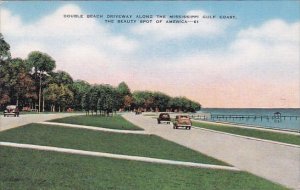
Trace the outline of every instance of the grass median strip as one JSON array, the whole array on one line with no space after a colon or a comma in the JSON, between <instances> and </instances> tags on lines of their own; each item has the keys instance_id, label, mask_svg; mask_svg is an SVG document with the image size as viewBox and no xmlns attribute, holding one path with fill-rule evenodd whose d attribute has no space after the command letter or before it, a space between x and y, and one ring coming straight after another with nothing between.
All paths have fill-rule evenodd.
<instances>
[{"instance_id":1,"label":"grass median strip","mask_svg":"<svg viewBox=\"0 0 300 190\"><path fill-rule=\"evenodd\" d=\"M57 147L49 146L45 146L28 144L24 144L9 142L0 142L0 146L12 147L19 148L37 150L56 152L64 153L69 154L81 155L99 157L108 158L112 158L120 160L128 160L145 162L161 164L164 164L180 166L193 167L199 168L216 169L223 170L236 171L240 171L240 169L230 166L224 166L208 164L199 163L191 162L178 161L162 159L145 157L116 154L107 153L101 152L89 151L73 149Z\"/></svg>"},{"instance_id":2,"label":"grass median strip","mask_svg":"<svg viewBox=\"0 0 300 190\"><path fill-rule=\"evenodd\" d=\"M233 134L262 139L275 141L285 143L297 145L300 145L300 139L298 135L286 134L273 132L265 131L260 130L243 128L231 126L222 125L206 123L199 121L193 121L193 126L203 128L219 131Z\"/></svg>"},{"instance_id":3,"label":"grass median strip","mask_svg":"<svg viewBox=\"0 0 300 190\"><path fill-rule=\"evenodd\" d=\"M153 135L118 134L117 133L97 132L89 130L62 127L58 126L35 124L31 124L6 131L0 133L0 141L49 146L68 148L83 150L93 151L127 155L148 157L172 160L184 161L220 165L227 165L227 164L197 152L161 138L157 136Z\"/></svg>"},{"instance_id":4,"label":"grass median strip","mask_svg":"<svg viewBox=\"0 0 300 190\"><path fill-rule=\"evenodd\" d=\"M82 115L84 116L75 116L67 117L59 119L55 119L50 121L62 123L76 124L81 125L91 126L98 127L108 128L112 129L129 130L142 130L142 129L133 124L126 120L121 116L120 115L116 115L111 117L95 116L88 116Z\"/></svg>"},{"instance_id":5,"label":"grass median strip","mask_svg":"<svg viewBox=\"0 0 300 190\"><path fill-rule=\"evenodd\" d=\"M218 170L203 169L175 166L138 162L134 161L118 160L107 158L100 158L41 151L33 150L29 150L7 147L1 147L0 152L0 164L1 168L0 177L0 189L31 189L34 187L36 189L134 189L190 189L221 190L225 189L236 190L242 189L245 190L256 189L265 190L269 189L276 190L282 190L286 188L245 172L238 172Z\"/></svg>"}]
</instances>

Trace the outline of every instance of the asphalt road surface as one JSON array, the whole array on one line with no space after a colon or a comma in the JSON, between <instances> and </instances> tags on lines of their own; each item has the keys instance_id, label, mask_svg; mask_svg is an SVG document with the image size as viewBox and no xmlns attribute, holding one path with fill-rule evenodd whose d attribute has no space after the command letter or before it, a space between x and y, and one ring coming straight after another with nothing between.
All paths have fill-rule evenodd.
<instances>
[{"instance_id":1,"label":"asphalt road surface","mask_svg":"<svg viewBox=\"0 0 300 190\"><path fill-rule=\"evenodd\" d=\"M241 137L239 136L196 128L192 128L191 130L181 129L173 129L172 125L164 124L157 124L157 120L150 117L140 115L128 114L123 115L126 119L144 129L148 133L154 134L171 141L205 154L226 162L240 169L262 177L279 184L295 189L300 189L300 146L281 143L274 143L270 141L262 141L258 139Z\"/></svg>"}]
</instances>

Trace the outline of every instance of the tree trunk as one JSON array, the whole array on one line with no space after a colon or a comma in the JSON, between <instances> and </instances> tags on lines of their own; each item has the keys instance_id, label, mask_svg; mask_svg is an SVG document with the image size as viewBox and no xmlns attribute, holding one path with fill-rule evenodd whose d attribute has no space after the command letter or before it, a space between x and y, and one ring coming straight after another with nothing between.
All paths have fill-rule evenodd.
<instances>
[{"instance_id":1,"label":"tree trunk","mask_svg":"<svg viewBox=\"0 0 300 190\"><path fill-rule=\"evenodd\" d=\"M45 104L44 95L43 98L43 107L42 111L45 112L44 106L45 108Z\"/></svg>"},{"instance_id":2,"label":"tree trunk","mask_svg":"<svg viewBox=\"0 0 300 190\"><path fill-rule=\"evenodd\" d=\"M19 104L19 96L17 96L16 104L17 108Z\"/></svg>"},{"instance_id":3,"label":"tree trunk","mask_svg":"<svg viewBox=\"0 0 300 190\"><path fill-rule=\"evenodd\" d=\"M38 112L41 112L41 73L40 71L40 75L39 78L40 76L39 90L39 103Z\"/></svg>"}]
</instances>

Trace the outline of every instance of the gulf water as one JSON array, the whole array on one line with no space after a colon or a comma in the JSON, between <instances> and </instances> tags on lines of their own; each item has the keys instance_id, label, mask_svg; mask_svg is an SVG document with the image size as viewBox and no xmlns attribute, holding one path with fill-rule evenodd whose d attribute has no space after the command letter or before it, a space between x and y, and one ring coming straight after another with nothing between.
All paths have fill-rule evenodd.
<instances>
[{"instance_id":1,"label":"gulf water","mask_svg":"<svg viewBox=\"0 0 300 190\"><path fill-rule=\"evenodd\" d=\"M286 130L290 130L300 132L300 108L274 108L270 109L258 108L238 108L240 109L232 108L204 108L199 112L209 113L213 115L248 115L257 116L257 119L251 118L232 118L226 117L228 118L219 118L209 119L213 121L243 125L255 127L256 126L260 127L277 129ZM283 116L298 116L298 118L292 117L291 118L287 117L281 117L281 119L276 118L272 117L277 111ZM269 116L269 118L259 118L262 116Z\"/></svg>"}]
</instances>

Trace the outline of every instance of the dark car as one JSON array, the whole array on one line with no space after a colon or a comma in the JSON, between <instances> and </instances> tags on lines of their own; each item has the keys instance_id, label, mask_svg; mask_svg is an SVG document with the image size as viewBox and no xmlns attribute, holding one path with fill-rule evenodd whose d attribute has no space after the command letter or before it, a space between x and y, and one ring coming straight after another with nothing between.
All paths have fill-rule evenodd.
<instances>
[{"instance_id":1,"label":"dark car","mask_svg":"<svg viewBox=\"0 0 300 190\"><path fill-rule=\"evenodd\" d=\"M170 115L167 113L160 113L158 119L157 117L158 124L162 123L163 122L167 122L165 123L170 124L171 120Z\"/></svg>"},{"instance_id":2,"label":"dark car","mask_svg":"<svg viewBox=\"0 0 300 190\"><path fill-rule=\"evenodd\" d=\"M4 114L4 117L9 116L19 117L19 110L17 106L15 105L10 105L6 107L6 109L3 114Z\"/></svg>"},{"instance_id":3,"label":"dark car","mask_svg":"<svg viewBox=\"0 0 300 190\"><path fill-rule=\"evenodd\" d=\"M192 123L190 117L187 115L177 115L175 119L175 122L173 124L173 128L176 129L180 127L183 127L187 129L191 129Z\"/></svg>"}]
</instances>

